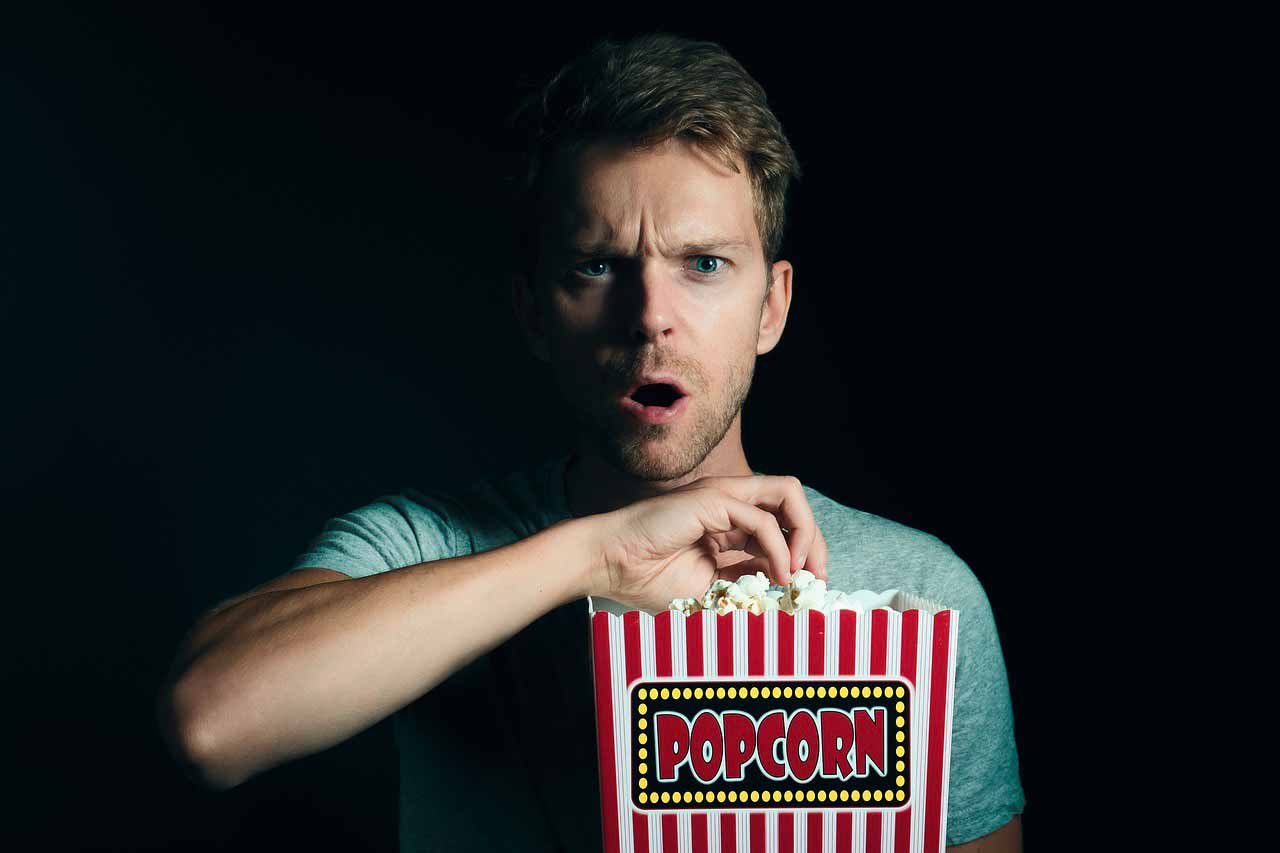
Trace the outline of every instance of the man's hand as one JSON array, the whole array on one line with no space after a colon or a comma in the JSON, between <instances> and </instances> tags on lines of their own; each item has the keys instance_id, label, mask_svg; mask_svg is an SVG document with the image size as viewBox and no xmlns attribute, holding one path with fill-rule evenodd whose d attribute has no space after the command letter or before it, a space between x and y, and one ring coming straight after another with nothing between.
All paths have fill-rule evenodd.
<instances>
[{"instance_id":1,"label":"man's hand","mask_svg":"<svg viewBox=\"0 0 1280 853\"><path fill-rule=\"evenodd\" d=\"M588 581L589 594L606 596L626 605L648 610L664 609L673 598L701 596L716 578L732 579L761 570L776 584L789 584L793 573L804 567L823 580L827 577L828 550L798 478L787 476L748 475L702 478L659 496L649 498L600 516L597 532L600 557L596 573Z\"/></svg>"}]
</instances>

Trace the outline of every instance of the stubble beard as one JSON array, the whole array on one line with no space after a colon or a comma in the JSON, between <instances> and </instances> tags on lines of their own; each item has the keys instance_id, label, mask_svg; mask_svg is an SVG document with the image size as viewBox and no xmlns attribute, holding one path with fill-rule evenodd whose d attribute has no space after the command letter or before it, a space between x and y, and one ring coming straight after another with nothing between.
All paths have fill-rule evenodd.
<instances>
[{"instance_id":1,"label":"stubble beard","mask_svg":"<svg viewBox=\"0 0 1280 853\"><path fill-rule=\"evenodd\" d=\"M723 440L744 404L752 383L755 359L750 358L743 363L733 364L723 385L727 392L718 400L703 397L693 399L683 418L671 424L643 424L617 409L613 400L605 402L613 408L603 413L593 406L585 419L578 408L580 424L605 460L617 469L639 479L654 482L676 480L694 471Z\"/></svg>"}]
</instances>

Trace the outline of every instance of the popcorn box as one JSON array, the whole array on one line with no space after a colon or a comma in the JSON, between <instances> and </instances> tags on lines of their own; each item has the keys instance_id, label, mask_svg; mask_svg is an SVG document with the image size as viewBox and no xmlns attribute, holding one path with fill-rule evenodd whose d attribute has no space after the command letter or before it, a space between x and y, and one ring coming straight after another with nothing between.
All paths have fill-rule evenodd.
<instances>
[{"instance_id":1,"label":"popcorn box","mask_svg":"<svg viewBox=\"0 0 1280 853\"><path fill-rule=\"evenodd\" d=\"M605 853L728 853L872 852L943 851L945 843L958 612L900 592L893 601L905 609L766 611L762 616L739 610L727 614L625 611L614 602L589 603Z\"/></svg>"}]
</instances>

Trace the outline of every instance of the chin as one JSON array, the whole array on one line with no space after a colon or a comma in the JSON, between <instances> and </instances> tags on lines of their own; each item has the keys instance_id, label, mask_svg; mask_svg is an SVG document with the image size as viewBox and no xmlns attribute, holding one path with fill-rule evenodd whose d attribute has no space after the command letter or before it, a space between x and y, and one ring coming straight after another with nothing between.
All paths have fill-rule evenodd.
<instances>
[{"instance_id":1,"label":"chin","mask_svg":"<svg viewBox=\"0 0 1280 853\"><path fill-rule=\"evenodd\" d=\"M650 427L635 431L609 435L606 440L606 453L618 469L636 478L651 482L670 481L684 477L701 465L711 448L701 446L706 443L698 441L696 436L681 435L679 431L673 431Z\"/></svg>"},{"instance_id":2,"label":"chin","mask_svg":"<svg viewBox=\"0 0 1280 853\"><path fill-rule=\"evenodd\" d=\"M693 470L701 463L701 459L690 460L683 454L669 455L659 447L624 449L618 457L619 467L624 471L634 477L651 482L670 481L683 477Z\"/></svg>"},{"instance_id":3,"label":"chin","mask_svg":"<svg viewBox=\"0 0 1280 853\"><path fill-rule=\"evenodd\" d=\"M720 411L718 416L709 414L705 408L687 411L688 421L664 426L637 424L616 412L592 412L593 417L584 418L581 422L595 437L595 442L601 453L616 469L640 480L659 482L678 480L697 470L726 435L741 404L740 399L736 407Z\"/></svg>"}]
</instances>

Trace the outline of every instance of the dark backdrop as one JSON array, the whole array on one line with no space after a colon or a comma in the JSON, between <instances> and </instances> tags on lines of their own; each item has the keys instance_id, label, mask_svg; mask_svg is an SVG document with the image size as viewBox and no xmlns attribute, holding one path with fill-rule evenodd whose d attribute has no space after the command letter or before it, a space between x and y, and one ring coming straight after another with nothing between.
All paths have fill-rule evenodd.
<instances>
[{"instance_id":1,"label":"dark backdrop","mask_svg":"<svg viewBox=\"0 0 1280 853\"><path fill-rule=\"evenodd\" d=\"M395 849L397 772L389 723L218 795L189 785L162 750L153 721L153 698L181 636L203 608L280 574L327 518L407 486L445 487L561 449L563 424L547 417L548 378L523 350L505 292L506 211L502 179L514 166L501 122L523 83L541 78L598 37L662 28L722 42L765 87L807 173L793 196L786 255L797 267L790 321L780 347L760 360L743 427L750 463L759 470L793 474L836 499L937 534L967 560L987 590L1004 643L1028 802L1024 830L1033 850L1075 837L1068 786L1058 775L1072 748L1056 734L1060 666L1068 658L1041 608L1095 552L1106 489L1095 460L1110 401L1096 387L1115 271L1101 262L1126 199L1107 179L1113 92L1083 47L1036 25L1011 42L981 21L759 21L618 19L540 27L485 13L466 23L428 11L304 6L247 11L183 6L55 11L11 17L4 29L2 242L5 385L3 464L6 578L10 579L12 766L21 768L22 790L8 828L48 849Z\"/></svg>"}]
</instances>

